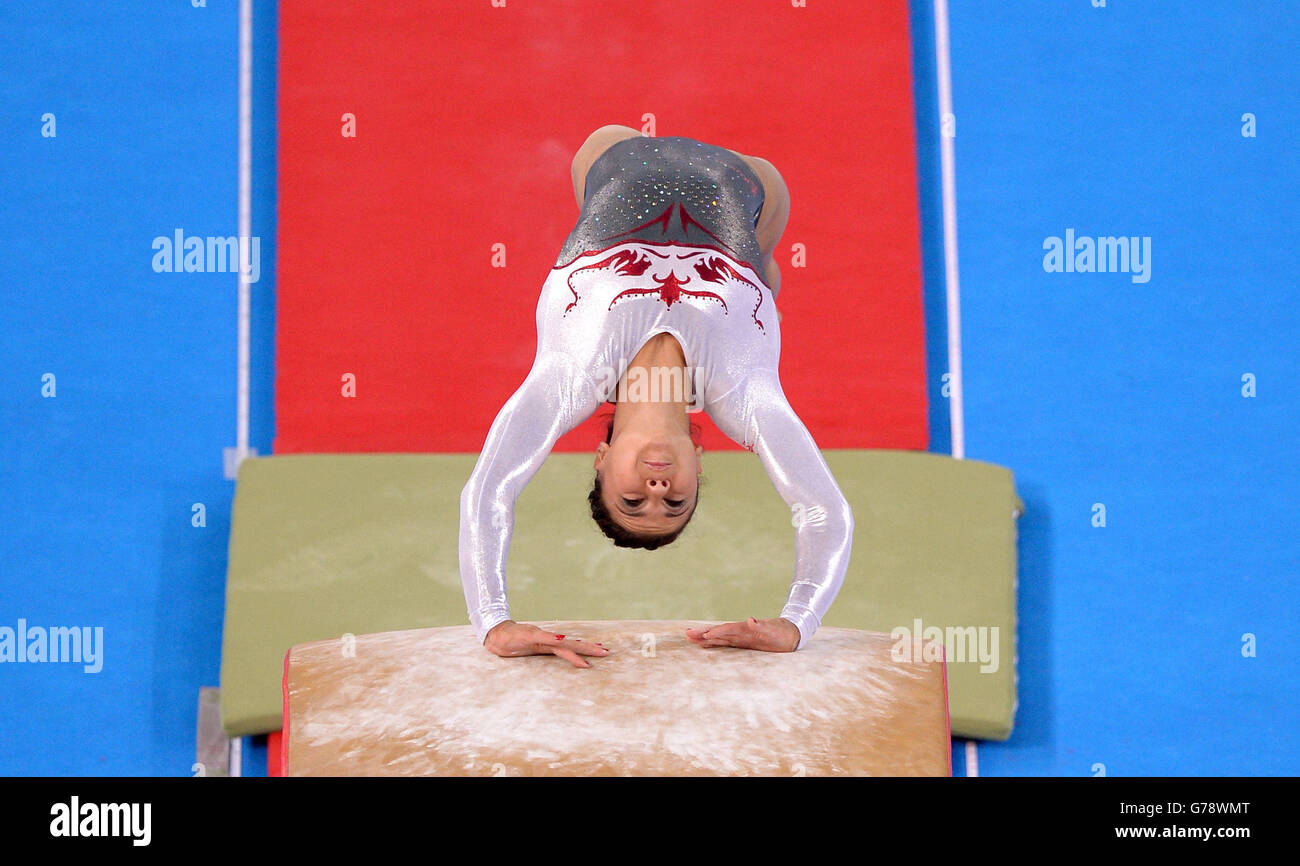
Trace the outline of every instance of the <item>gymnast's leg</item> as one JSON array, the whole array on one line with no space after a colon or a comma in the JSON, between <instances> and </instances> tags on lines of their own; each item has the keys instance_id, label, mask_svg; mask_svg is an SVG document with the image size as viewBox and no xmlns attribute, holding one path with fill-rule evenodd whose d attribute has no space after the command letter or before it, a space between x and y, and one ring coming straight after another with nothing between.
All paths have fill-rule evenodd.
<instances>
[{"instance_id":1,"label":"gymnast's leg","mask_svg":"<svg viewBox=\"0 0 1300 866\"><path fill-rule=\"evenodd\" d=\"M780 270L774 257L774 251L783 234L789 218L790 202L788 189L781 175L769 161L761 158L741 155L759 175L764 187L764 204L756 230L757 240L763 255L762 262L765 277L775 300L779 292L781 278Z\"/></svg>"},{"instance_id":2,"label":"gymnast's leg","mask_svg":"<svg viewBox=\"0 0 1300 866\"><path fill-rule=\"evenodd\" d=\"M585 183L587 174L591 166L602 153L616 142L641 135L641 131L622 125L605 125L592 132L577 152L572 162L571 170L575 197L580 211L585 197Z\"/></svg>"}]
</instances>

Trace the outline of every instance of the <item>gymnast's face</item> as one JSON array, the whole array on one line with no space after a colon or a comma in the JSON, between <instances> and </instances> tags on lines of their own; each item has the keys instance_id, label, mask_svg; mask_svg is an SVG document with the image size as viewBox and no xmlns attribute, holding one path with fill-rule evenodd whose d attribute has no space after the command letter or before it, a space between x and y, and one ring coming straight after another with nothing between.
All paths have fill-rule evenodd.
<instances>
[{"instance_id":1,"label":"gymnast's face","mask_svg":"<svg viewBox=\"0 0 1300 866\"><path fill-rule=\"evenodd\" d=\"M690 518L696 504L702 449L694 445L688 433L658 430L649 435L628 427L598 446L594 466L601 479L601 498L611 518L626 530L642 535L668 534L680 530Z\"/></svg>"}]
</instances>

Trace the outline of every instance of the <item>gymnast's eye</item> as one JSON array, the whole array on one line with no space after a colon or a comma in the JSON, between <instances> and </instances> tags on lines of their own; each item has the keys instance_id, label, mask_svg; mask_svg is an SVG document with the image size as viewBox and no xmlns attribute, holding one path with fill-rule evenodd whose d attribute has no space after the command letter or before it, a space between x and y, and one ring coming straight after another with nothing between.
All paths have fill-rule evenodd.
<instances>
[{"instance_id":1,"label":"gymnast's eye","mask_svg":"<svg viewBox=\"0 0 1300 866\"><path fill-rule=\"evenodd\" d=\"M633 500L627 497L622 497L622 504L628 508L636 508L640 504L640 500Z\"/></svg>"},{"instance_id":2,"label":"gymnast's eye","mask_svg":"<svg viewBox=\"0 0 1300 866\"><path fill-rule=\"evenodd\" d=\"M679 508L685 504L685 500L681 499L675 500L665 499L665 504L669 506L670 508L675 509Z\"/></svg>"}]
</instances>

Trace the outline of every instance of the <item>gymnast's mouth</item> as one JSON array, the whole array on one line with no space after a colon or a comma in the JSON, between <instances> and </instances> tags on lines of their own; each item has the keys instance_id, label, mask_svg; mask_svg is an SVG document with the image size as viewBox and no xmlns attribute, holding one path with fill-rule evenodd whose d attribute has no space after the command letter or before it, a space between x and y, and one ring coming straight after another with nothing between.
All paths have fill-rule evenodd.
<instances>
[{"instance_id":1,"label":"gymnast's mouth","mask_svg":"<svg viewBox=\"0 0 1300 866\"><path fill-rule=\"evenodd\" d=\"M662 471L672 466L671 462L642 461L644 464L654 471Z\"/></svg>"}]
</instances>

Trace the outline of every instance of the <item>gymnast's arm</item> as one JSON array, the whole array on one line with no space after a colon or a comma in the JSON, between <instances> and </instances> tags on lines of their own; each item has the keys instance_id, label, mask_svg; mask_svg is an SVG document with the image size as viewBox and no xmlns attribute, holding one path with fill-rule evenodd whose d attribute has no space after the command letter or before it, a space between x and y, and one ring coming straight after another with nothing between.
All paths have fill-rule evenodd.
<instances>
[{"instance_id":1,"label":"gymnast's arm","mask_svg":"<svg viewBox=\"0 0 1300 866\"><path fill-rule=\"evenodd\" d=\"M460 496L459 558L462 582L470 620L481 644L492 627L511 619L507 601L506 566L517 498L545 460L556 440L590 415L601 403L596 385L570 356L560 351L539 350L529 375L498 413L472 473Z\"/></svg>"},{"instance_id":2,"label":"gymnast's arm","mask_svg":"<svg viewBox=\"0 0 1300 866\"><path fill-rule=\"evenodd\" d=\"M750 412L746 441L758 456L777 491L791 509L796 532L794 577L780 617L794 623L801 636L796 649L802 649L819 626L842 584L850 560L854 523L852 510L833 477L816 442L786 400L775 371L757 371L746 378L744 401Z\"/></svg>"}]
</instances>

